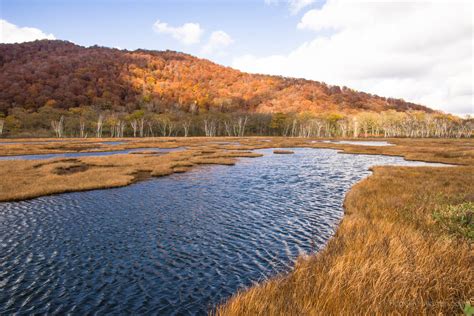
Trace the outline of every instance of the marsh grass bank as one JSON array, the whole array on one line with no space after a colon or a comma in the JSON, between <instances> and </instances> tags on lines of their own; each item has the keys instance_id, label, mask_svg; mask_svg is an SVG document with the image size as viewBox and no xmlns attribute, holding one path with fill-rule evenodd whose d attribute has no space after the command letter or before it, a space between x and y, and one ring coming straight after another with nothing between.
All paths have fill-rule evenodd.
<instances>
[{"instance_id":1,"label":"marsh grass bank","mask_svg":"<svg viewBox=\"0 0 474 316\"><path fill-rule=\"evenodd\" d=\"M20 200L48 194L124 186L154 176L162 176L177 172L185 172L200 164L234 164L238 157L258 157L252 149L302 147L339 149L343 153L380 154L405 157L407 159L460 165L448 168L412 167L373 167L373 175L354 186L345 199L345 216L336 234L319 254L299 258L293 272L257 285L238 294L215 310L217 314L228 315L283 314L288 315L333 314L350 313L453 314L462 313L462 305L474 296L473 289L472 213L474 166L474 141L463 139L456 140L434 139L389 139L394 146L370 146L334 143L312 142L308 139L292 138L267 138L188 138L153 139L136 141L128 139L126 143L112 146L103 143L100 150L117 150L135 148L155 148L186 147L186 150L160 155L147 152L106 157L86 157L74 159L53 159L41 161L0 161L0 201ZM0 155L49 153L71 151L97 151L94 144L61 143L27 146L15 144L0 147Z\"/></svg>"},{"instance_id":2,"label":"marsh grass bank","mask_svg":"<svg viewBox=\"0 0 474 316\"><path fill-rule=\"evenodd\" d=\"M139 150L140 151L122 155L49 159L40 161L30 160L18 160L0 161L0 176L3 180L0 184L0 201L9 201L26 199L50 194L117 187L131 184L149 177L168 175L175 172L184 172L197 165L206 164L234 164L239 157L256 157L260 155L250 151L255 149L304 147L315 148L333 148L347 153L380 154L404 157L409 160L416 160L465 165L474 165L474 141L463 139L452 140L438 139L388 139L394 146L372 146L336 143L332 142L315 142L310 139L277 137L215 138L195 137L197 138L172 138L122 139L120 144L112 144L106 139L88 139L81 143L74 139L57 142L49 142L45 139L37 139L34 144L17 144L27 139L17 140L12 144L0 144L0 156L57 154L66 153L92 153L114 151ZM186 150L164 154L151 152L155 148L170 149L182 148Z\"/></svg>"},{"instance_id":3,"label":"marsh grass bank","mask_svg":"<svg viewBox=\"0 0 474 316\"><path fill-rule=\"evenodd\" d=\"M276 154L294 154L294 151L288 150L274 150L273 153Z\"/></svg>"},{"instance_id":4,"label":"marsh grass bank","mask_svg":"<svg viewBox=\"0 0 474 316\"><path fill-rule=\"evenodd\" d=\"M147 178L163 176L178 172L184 172L197 165L210 164L234 165L236 157L257 157L261 155L247 151L234 151L193 149L164 154L152 153L147 152L119 155L96 157L70 158L64 159L60 158L44 160L9 160L0 162L0 175L3 180L0 184L0 201L7 201L22 200L51 194L117 187L128 185Z\"/></svg>"},{"instance_id":5,"label":"marsh grass bank","mask_svg":"<svg viewBox=\"0 0 474 316\"><path fill-rule=\"evenodd\" d=\"M465 306L473 303L474 265L473 236L474 228L473 215L474 190L472 184L474 179L473 154L472 143L457 147L449 142L438 141L427 147L428 142L420 142L424 147L404 145L403 155L427 161L439 159L444 162L465 163L470 165L447 168L417 167L373 167L373 174L353 187L347 195L345 201L345 214L335 236L331 238L324 250L316 254L300 258L291 273L274 278L239 293L219 307L214 312L219 315L329 315L352 314L398 314L407 315L424 314L462 314Z\"/></svg>"}]
</instances>

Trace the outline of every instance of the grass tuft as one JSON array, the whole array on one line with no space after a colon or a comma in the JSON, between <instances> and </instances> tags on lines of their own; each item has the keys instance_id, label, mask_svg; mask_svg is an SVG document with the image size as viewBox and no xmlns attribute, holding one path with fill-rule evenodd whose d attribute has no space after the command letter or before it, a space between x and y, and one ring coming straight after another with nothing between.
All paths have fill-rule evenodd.
<instances>
[{"instance_id":1,"label":"grass tuft","mask_svg":"<svg viewBox=\"0 0 474 316\"><path fill-rule=\"evenodd\" d=\"M288 150L274 150L273 153L276 154L294 154L294 151Z\"/></svg>"},{"instance_id":2,"label":"grass tuft","mask_svg":"<svg viewBox=\"0 0 474 316\"><path fill-rule=\"evenodd\" d=\"M451 235L459 237L468 239L474 241L474 202L467 202L456 205L447 205L438 207L436 211L432 214L435 221L440 227L442 229L446 231Z\"/></svg>"}]
</instances>

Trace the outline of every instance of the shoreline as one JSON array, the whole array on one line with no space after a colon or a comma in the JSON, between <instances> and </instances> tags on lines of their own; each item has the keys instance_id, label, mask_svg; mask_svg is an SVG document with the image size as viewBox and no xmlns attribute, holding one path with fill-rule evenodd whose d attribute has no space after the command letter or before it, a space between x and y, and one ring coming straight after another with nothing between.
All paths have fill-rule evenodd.
<instances>
[{"instance_id":1,"label":"shoreline","mask_svg":"<svg viewBox=\"0 0 474 316\"><path fill-rule=\"evenodd\" d=\"M474 194L469 179L474 177L474 164L450 164L455 168L391 166L373 166L370 175L355 184L346 192L343 205L344 213L335 233L322 250L315 253L298 258L293 270L286 274L281 274L240 291L211 311L211 315L297 315L365 313L385 314L389 313L412 314L426 314L437 313L460 314L466 304L473 304L474 291L471 286L474 282L471 268L474 264L473 237L458 236L431 219L430 207L441 208L468 203L474 211ZM394 191L399 194L393 194L393 181L407 186ZM417 161L434 162L429 158ZM450 181L459 181L454 188ZM339 153L351 153L343 150ZM399 155L408 160L406 155ZM416 203L417 198L423 203Z\"/></svg>"},{"instance_id":2,"label":"shoreline","mask_svg":"<svg viewBox=\"0 0 474 316\"><path fill-rule=\"evenodd\" d=\"M411 139L389 140L396 146L378 147L324 143L310 143L308 139L278 139L266 137L270 142L247 138L239 139L240 145L208 143L215 138L194 140L192 146L183 151L159 155L147 153L94 157L22 161L14 160L0 162L0 175L10 183L10 191L4 191L5 182L1 184L0 199L21 200L54 194L125 186L145 179L187 171L198 165L207 164L233 165L239 157L259 157L254 149L299 147L332 149L342 153L399 156L406 160L452 164L454 168L424 167L374 166L371 174L351 187L344 197L344 214L335 234L321 251L298 260L292 272L277 276L239 292L210 313L222 315L272 314L357 313L457 313L462 312L458 305L474 296L470 286L474 281L469 272L474 260L472 241L451 232L433 219L433 210L474 202L474 194L469 181L474 173L474 140ZM176 147L184 146L184 140L175 139ZM31 191L23 191L22 186ZM17 171L13 176L11 170Z\"/></svg>"},{"instance_id":3,"label":"shoreline","mask_svg":"<svg viewBox=\"0 0 474 316\"><path fill-rule=\"evenodd\" d=\"M342 154L357 154L398 156L408 161L433 162L456 166L466 165L463 161L429 157L421 157L411 152L406 152L392 139L393 146L370 146L319 142L314 144L311 139L258 137L254 138L207 138L200 137L188 139L184 138L148 139L134 142L127 140L127 146L106 145L100 152L116 151L139 148L143 148L143 152L99 156L81 157L62 157L34 160L0 160L0 176L4 179L11 180L0 184L0 202L19 201L49 195L126 186L148 178L165 176L177 172L185 172L196 165L207 164L219 164L230 165L235 164L238 158L245 157L260 157L254 150L276 148L319 148L336 150ZM35 148L22 148L22 155L61 154L66 152L57 152L68 143L58 142L52 148L49 142L47 152L38 153ZM167 149L172 148L183 148L183 150L164 154L147 152L145 148L159 148ZM86 149L85 151L75 151L71 153L82 153L99 152L95 150ZM0 155L9 150L0 146ZM237 141L238 145L225 143ZM471 158L474 165L474 152ZM440 140L431 140L437 144ZM10 170L16 170L13 175ZM223 143L216 143L220 139ZM398 152L393 151L398 148Z\"/></svg>"}]
</instances>

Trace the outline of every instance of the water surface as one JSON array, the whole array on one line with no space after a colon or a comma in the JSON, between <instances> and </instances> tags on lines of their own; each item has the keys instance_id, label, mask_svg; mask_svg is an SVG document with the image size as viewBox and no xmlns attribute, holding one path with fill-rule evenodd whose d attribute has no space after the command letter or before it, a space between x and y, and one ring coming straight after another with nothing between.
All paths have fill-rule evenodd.
<instances>
[{"instance_id":1,"label":"water surface","mask_svg":"<svg viewBox=\"0 0 474 316\"><path fill-rule=\"evenodd\" d=\"M368 167L381 164L424 165L394 157L341 154L329 149L293 149L294 155L274 155L271 149L264 149L262 158L242 159L234 166L210 166L121 188L55 195L19 202L0 203L0 314L103 314L126 315L134 314L169 315L204 314L216 304L242 288L281 272L288 271L298 254L314 252L323 247L332 234L343 214L342 203L345 192L356 182L369 174Z\"/></svg>"},{"instance_id":2,"label":"water surface","mask_svg":"<svg viewBox=\"0 0 474 316\"><path fill-rule=\"evenodd\" d=\"M175 148L138 148L121 150L107 151L83 152L66 153L50 154L25 155L0 156L0 160L39 160L55 158L76 158L85 157L102 156L106 156L122 154L127 154L137 152L148 151L152 151L158 153L166 153L178 151L183 150L183 147L179 147Z\"/></svg>"}]
</instances>

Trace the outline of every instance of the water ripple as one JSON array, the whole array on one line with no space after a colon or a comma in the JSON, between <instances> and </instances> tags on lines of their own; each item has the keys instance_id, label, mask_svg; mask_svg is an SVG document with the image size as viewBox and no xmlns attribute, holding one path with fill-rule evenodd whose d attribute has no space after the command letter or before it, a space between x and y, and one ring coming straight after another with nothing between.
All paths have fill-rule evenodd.
<instances>
[{"instance_id":1,"label":"water ripple","mask_svg":"<svg viewBox=\"0 0 474 316\"><path fill-rule=\"evenodd\" d=\"M190 172L144 182L122 188L56 195L20 202L0 203L0 314L162 314L166 315L203 314L213 306L242 288L281 272L288 271L298 255L320 249L332 234L343 213L342 203L345 192L357 181L368 175L370 166L384 164L413 164L396 157L337 154L334 150L294 149L295 155L274 155L270 149L261 151L266 156L255 159L243 159L235 166L216 166L199 168Z\"/></svg>"}]
</instances>

